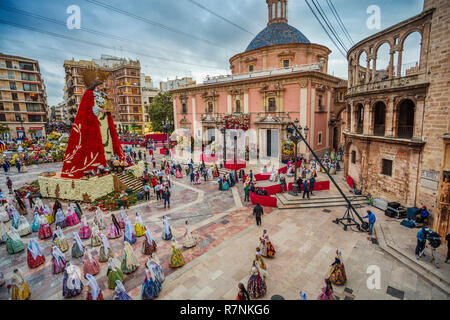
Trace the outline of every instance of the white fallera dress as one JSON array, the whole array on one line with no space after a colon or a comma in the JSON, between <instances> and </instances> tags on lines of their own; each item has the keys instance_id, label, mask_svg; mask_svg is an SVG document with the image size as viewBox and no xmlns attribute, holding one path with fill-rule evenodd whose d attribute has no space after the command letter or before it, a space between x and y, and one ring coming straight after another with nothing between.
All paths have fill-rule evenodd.
<instances>
[{"instance_id":1,"label":"white fallera dress","mask_svg":"<svg viewBox=\"0 0 450 320\"><path fill-rule=\"evenodd\" d=\"M184 239L184 247L189 248L196 246L196 240L192 234L189 226L186 226L186 231L187 231L186 235Z\"/></svg>"}]
</instances>

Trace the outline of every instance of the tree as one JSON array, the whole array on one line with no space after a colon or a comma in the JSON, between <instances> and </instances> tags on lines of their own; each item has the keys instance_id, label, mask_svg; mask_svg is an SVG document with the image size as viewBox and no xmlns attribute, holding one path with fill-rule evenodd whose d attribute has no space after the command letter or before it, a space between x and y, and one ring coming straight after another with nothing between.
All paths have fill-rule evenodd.
<instances>
[{"instance_id":1,"label":"tree","mask_svg":"<svg viewBox=\"0 0 450 320\"><path fill-rule=\"evenodd\" d=\"M173 130L173 122L174 118L173 111L173 102L171 94L168 91L163 93L159 93L153 100L148 109L148 113L151 121L153 130L155 131L164 132L164 124L167 118L170 129L169 135Z\"/></svg>"}]
</instances>

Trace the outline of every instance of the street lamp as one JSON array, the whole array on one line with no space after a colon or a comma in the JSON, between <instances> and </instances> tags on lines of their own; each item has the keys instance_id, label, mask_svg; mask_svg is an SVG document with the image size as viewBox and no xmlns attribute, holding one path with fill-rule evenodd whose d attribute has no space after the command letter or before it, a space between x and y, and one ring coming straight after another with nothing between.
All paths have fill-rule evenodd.
<instances>
[{"instance_id":1,"label":"street lamp","mask_svg":"<svg viewBox=\"0 0 450 320\"><path fill-rule=\"evenodd\" d=\"M223 155L223 167L225 167L226 159L226 123L224 119L222 128L220 130L222 133L224 138Z\"/></svg>"},{"instance_id":2,"label":"street lamp","mask_svg":"<svg viewBox=\"0 0 450 320\"><path fill-rule=\"evenodd\" d=\"M298 193L299 187L297 183L298 160L297 152L298 146L298 144L301 140L301 134L304 130L304 136L306 140L308 133L309 129L306 125L304 129L301 127L302 126L298 127L299 121L300 120L296 119L293 124L298 128L299 132L297 134L297 132L294 128L294 127L289 124L288 124L286 128L288 141L292 141L295 145L295 168L294 179L293 188L292 192L289 193L294 196L298 196Z\"/></svg>"},{"instance_id":3,"label":"street lamp","mask_svg":"<svg viewBox=\"0 0 450 320\"><path fill-rule=\"evenodd\" d=\"M237 135L235 135L234 138L234 164L236 167L237 161Z\"/></svg>"}]
</instances>

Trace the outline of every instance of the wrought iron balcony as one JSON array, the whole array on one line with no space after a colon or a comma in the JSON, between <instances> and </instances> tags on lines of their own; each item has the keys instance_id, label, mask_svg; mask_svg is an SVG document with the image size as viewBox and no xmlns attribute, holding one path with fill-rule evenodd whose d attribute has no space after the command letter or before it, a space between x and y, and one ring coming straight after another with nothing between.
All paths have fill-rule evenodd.
<instances>
[{"instance_id":1,"label":"wrought iron balcony","mask_svg":"<svg viewBox=\"0 0 450 320\"><path fill-rule=\"evenodd\" d=\"M385 125L383 124L375 124L374 127L374 135L377 136L384 136L385 134Z\"/></svg>"},{"instance_id":2,"label":"wrought iron balcony","mask_svg":"<svg viewBox=\"0 0 450 320\"><path fill-rule=\"evenodd\" d=\"M398 138L407 139L411 139L413 136L414 127L412 126L403 125L399 125L397 129L397 136Z\"/></svg>"}]
</instances>

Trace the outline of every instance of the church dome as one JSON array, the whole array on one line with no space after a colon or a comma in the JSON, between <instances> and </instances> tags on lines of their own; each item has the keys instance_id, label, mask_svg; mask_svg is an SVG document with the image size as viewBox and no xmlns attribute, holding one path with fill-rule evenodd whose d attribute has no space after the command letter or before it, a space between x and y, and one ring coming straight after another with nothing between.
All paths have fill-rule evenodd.
<instances>
[{"instance_id":1,"label":"church dome","mask_svg":"<svg viewBox=\"0 0 450 320\"><path fill-rule=\"evenodd\" d=\"M306 43L310 43L310 41L297 29L284 22L280 22L276 23L271 23L254 38L247 48L245 52L265 47L285 44Z\"/></svg>"}]
</instances>

